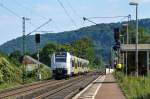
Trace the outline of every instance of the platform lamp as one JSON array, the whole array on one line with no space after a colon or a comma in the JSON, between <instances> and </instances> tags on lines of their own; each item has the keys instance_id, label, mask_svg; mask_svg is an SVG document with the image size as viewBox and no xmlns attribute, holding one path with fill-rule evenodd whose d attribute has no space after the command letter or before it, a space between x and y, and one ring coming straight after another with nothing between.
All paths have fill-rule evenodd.
<instances>
[{"instance_id":1,"label":"platform lamp","mask_svg":"<svg viewBox=\"0 0 150 99\"><path fill-rule=\"evenodd\" d=\"M135 61L136 65L136 75L138 78L138 3L134 2L130 2L129 5L132 5L136 7L136 47L135 45L136 49L136 56L135 54L136 58L136 63Z\"/></svg>"}]
</instances>

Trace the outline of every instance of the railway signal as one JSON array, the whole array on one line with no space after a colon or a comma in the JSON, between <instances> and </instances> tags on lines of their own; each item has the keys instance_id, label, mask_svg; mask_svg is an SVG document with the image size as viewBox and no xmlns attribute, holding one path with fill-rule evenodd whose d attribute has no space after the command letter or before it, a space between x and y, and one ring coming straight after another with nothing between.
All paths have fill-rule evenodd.
<instances>
[{"instance_id":1,"label":"railway signal","mask_svg":"<svg viewBox=\"0 0 150 99\"><path fill-rule=\"evenodd\" d=\"M114 44L113 48L116 52L119 48L120 50L120 29L118 28L114 28L114 33L115 45Z\"/></svg>"},{"instance_id":2,"label":"railway signal","mask_svg":"<svg viewBox=\"0 0 150 99\"><path fill-rule=\"evenodd\" d=\"M38 62L39 62L40 57L39 56L39 50L40 38L40 34L36 34L35 36L35 40L37 49L37 54ZM37 66L38 64L37 73L37 79L40 80L41 80L41 74L39 68L40 70L40 64L38 63Z\"/></svg>"},{"instance_id":3,"label":"railway signal","mask_svg":"<svg viewBox=\"0 0 150 99\"><path fill-rule=\"evenodd\" d=\"M120 32L119 28L114 28L114 38L117 43L120 38Z\"/></svg>"},{"instance_id":4,"label":"railway signal","mask_svg":"<svg viewBox=\"0 0 150 99\"><path fill-rule=\"evenodd\" d=\"M114 45L113 47L114 51L118 51L116 50L120 49L120 45Z\"/></svg>"},{"instance_id":5,"label":"railway signal","mask_svg":"<svg viewBox=\"0 0 150 99\"><path fill-rule=\"evenodd\" d=\"M40 34L36 34L35 37L35 39L36 43L40 43Z\"/></svg>"}]
</instances>

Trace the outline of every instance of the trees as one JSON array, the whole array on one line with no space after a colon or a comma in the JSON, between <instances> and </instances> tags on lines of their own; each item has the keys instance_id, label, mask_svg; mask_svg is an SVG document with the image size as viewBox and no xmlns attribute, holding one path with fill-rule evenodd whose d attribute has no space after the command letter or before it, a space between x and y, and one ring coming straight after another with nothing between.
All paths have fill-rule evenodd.
<instances>
[{"instance_id":1,"label":"trees","mask_svg":"<svg viewBox=\"0 0 150 99\"><path fill-rule=\"evenodd\" d=\"M150 43L150 36L143 27L140 27L139 30L139 43L144 44Z\"/></svg>"},{"instance_id":2,"label":"trees","mask_svg":"<svg viewBox=\"0 0 150 99\"><path fill-rule=\"evenodd\" d=\"M16 50L17 51L12 52L9 56L10 61L17 66L21 66L21 64L20 64L22 60L22 55L20 51Z\"/></svg>"},{"instance_id":3,"label":"trees","mask_svg":"<svg viewBox=\"0 0 150 99\"><path fill-rule=\"evenodd\" d=\"M73 42L70 44L62 44L62 45L54 43L47 43L40 52L40 61L49 66L50 66L51 62L51 58L50 60L52 54L55 52L60 52L58 51L65 52L69 52L74 55L78 57L86 59L90 61L90 63L93 63L94 61L94 57L95 55L93 46L93 42L88 38L84 37L85 38L82 38ZM32 56L35 58L37 58L36 55L38 53L34 53Z\"/></svg>"},{"instance_id":4,"label":"trees","mask_svg":"<svg viewBox=\"0 0 150 99\"><path fill-rule=\"evenodd\" d=\"M19 61L21 56L21 52L17 50L13 52L8 56L12 59L13 58Z\"/></svg>"},{"instance_id":5,"label":"trees","mask_svg":"<svg viewBox=\"0 0 150 99\"><path fill-rule=\"evenodd\" d=\"M51 60L50 58L52 54L58 50L58 45L54 43L47 43L40 52L40 61L44 63L49 66L50 66Z\"/></svg>"},{"instance_id":6,"label":"trees","mask_svg":"<svg viewBox=\"0 0 150 99\"><path fill-rule=\"evenodd\" d=\"M150 43L150 36L144 27L139 27L138 34L138 39L139 37L138 42L141 44L145 44ZM135 28L136 28L132 22L130 25L129 23L129 36L128 34L129 39L129 43L131 44L135 44L136 42L136 32ZM127 35L126 34L127 30L126 32L126 26L124 29L124 26L121 30L121 35L124 37L121 38L121 42L123 42L123 38L125 43L126 43L126 39L127 41L126 37Z\"/></svg>"},{"instance_id":7,"label":"trees","mask_svg":"<svg viewBox=\"0 0 150 99\"><path fill-rule=\"evenodd\" d=\"M94 59L94 55L95 53L94 52L93 43L89 38L85 37L84 38L80 38L82 39L76 41L71 44L71 47L73 47L74 56L75 55L79 57L87 59L92 63L93 63Z\"/></svg>"}]
</instances>

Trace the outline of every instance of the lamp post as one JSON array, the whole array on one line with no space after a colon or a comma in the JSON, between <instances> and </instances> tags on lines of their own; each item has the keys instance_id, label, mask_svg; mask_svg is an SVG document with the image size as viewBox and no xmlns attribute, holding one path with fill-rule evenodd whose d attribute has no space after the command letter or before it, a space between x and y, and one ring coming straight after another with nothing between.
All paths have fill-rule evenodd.
<instances>
[{"instance_id":1,"label":"lamp post","mask_svg":"<svg viewBox=\"0 0 150 99\"><path fill-rule=\"evenodd\" d=\"M138 3L132 2L131 2L128 4L135 6L136 6L136 47L135 45L136 49L136 75L138 78Z\"/></svg>"}]
</instances>

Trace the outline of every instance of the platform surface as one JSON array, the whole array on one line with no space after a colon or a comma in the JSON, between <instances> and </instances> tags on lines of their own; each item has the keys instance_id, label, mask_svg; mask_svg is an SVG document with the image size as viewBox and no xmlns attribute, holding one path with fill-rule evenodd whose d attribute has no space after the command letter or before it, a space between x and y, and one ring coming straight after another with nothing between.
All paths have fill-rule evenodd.
<instances>
[{"instance_id":1,"label":"platform surface","mask_svg":"<svg viewBox=\"0 0 150 99\"><path fill-rule=\"evenodd\" d=\"M98 82L96 83L101 83L102 85L99 89L95 97L95 99L126 99L124 95L123 94L123 93L120 88L117 82L116 81L116 80L113 76L112 74L108 74L107 76L106 74L106 77L103 82Z\"/></svg>"},{"instance_id":2,"label":"platform surface","mask_svg":"<svg viewBox=\"0 0 150 99\"><path fill-rule=\"evenodd\" d=\"M74 97L71 99L126 99L118 84L112 74L108 74L106 75L101 75L94 81L88 86Z\"/></svg>"}]
</instances>

